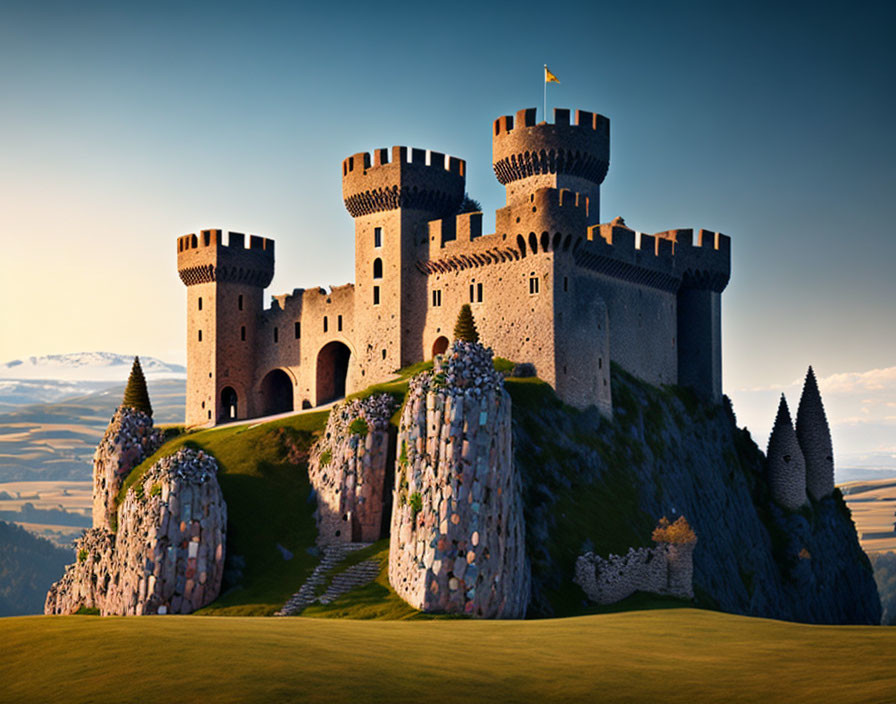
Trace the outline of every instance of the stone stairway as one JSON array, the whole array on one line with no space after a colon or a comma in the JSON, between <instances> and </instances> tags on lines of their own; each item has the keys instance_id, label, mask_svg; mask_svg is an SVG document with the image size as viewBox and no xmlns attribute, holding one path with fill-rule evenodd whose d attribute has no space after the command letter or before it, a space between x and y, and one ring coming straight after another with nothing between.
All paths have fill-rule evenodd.
<instances>
[{"instance_id":1,"label":"stone stairway","mask_svg":"<svg viewBox=\"0 0 896 704\"><path fill-rule=\"evenodd\" d=\"M320 587L326 582L328 574L352 552L369 546L370 543L336 543L322 548L323 554L321 561L301 587L275 615L286 616L297 614L316 601L328 603L342 594L373 579L379 569L379 562L372 560L366 561L352 567L336 576L324 595L318 598L316 594ZM359 580L369 574L363 581ZM377 566L374 571L371 565Z\"/></svg>"}]
</instances>

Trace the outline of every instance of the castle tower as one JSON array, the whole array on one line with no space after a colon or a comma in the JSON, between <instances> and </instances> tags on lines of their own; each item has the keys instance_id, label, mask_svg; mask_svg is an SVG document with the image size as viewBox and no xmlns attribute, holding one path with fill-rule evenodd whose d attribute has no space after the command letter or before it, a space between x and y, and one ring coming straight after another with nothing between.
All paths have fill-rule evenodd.
<instances>
[{"instance_id":1,"label":"castle tower","mask_svg":"<svg viewBox=\"0 0 896 704\"><path fill-rule=\"evenodd\" d=\"M179 237L177 245L178 273L187 290L187 372L186 425L191 426L256 415L254 377L257 322L263 308L263 289L271 283L274 270L274 241L252 235L247 249L244 234L231 232L225 245L221 230L202 230L199 236L192 234Z\"/></svg>"},{"instance_id":2,"label":"castle tower","mask_svg":"<svg viewBox=\"0 0 896 704\"><path fill-rule=\"evenodd\" d=\"M359 153L345 159L341 165L344 205L355 220L356 253L355 258L355 344L357 357L354 377L362 385L386 377L396 369L429 356L422 348L421 332L425 323L427 288L426 276L417 268L417 259L426 256L429 238L428 221L454 215L463 199L465 184L465 164L462 160L432 151L397 146L392 148L391 159L387 149L376 149L373 154Z\"/></svg>"},{"instance_id":3,"label":"castle tower","mask_svg":"<svg viewBox=\"0 0 896 704\"><path fill-rule=\"evenodd\" d=\"M498 181L505 186L507 205L514 205L527 199L536 189L545 187L570 190L585 195L589 201L588 225L598 224L600 216L600 186L606 175L609 164L609 119L597 114L580 110L575 111L575 124L571 124L569 110L556 108L554 112L554 123L535 123L536 108L519 110L515 116L504 116L495 120L493 128L493 167Z\"/></svg>"},{"instance_id":4,"label":"castle tower","mask_svg":"<svg viewBox=\"0 0 896 704\"><path fill-rule=\"evenodd\" d=\"M773 499L782 506L791 510L796 510L807 503L806 492L806 465L792 423L786 399L782 394L774 426L770 436L767 451L767 474Z\"/></svg>"},{"instance_id":5,"label":"castle tower","mask_svg":"<svg viewBox=\"0 0 896 704\"><path fill-rule=\"evenodd\" d=\"M809 495L816 501L830 495L834 489L834 467L831 434L814 372L811 365L807 372L796 420L796 435L805 459L807 476L807 487Z\"/></svg>"}]
</instances>

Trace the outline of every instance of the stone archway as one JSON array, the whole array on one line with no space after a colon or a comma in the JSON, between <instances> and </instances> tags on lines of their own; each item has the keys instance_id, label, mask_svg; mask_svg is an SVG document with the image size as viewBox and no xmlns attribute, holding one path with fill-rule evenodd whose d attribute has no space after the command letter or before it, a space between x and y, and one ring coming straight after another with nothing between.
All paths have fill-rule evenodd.
<instances>
[{"instance_id":1,"label":"stone archway","mask_svg":"<svg viewBox=\"0 0 896 704\"><path fill-rule=\"evenodd\" d=\"M346 392L346 381L351 353L349 348L343 343L338 341L333 341L322 347L317 357L316 380L316 405L320 405L345 396Z\"/></svg>"},{"instance_id":2,"label":"stone archway","mask_svg":"<svg viewBox=\"0 0 896 704\"><path fill-rule=\"evenodd\" d=\"M221 394L221 401L218 422L226 422L238 419L238 397L236 391L232 387L228 386L222 389Z\"/></svg>"},{"instance_id":3,"label":"stone archway","mask_svg":"<svg viewBox=\"0 0 896 704\"><path fill-rule=\"evenodd\" d=\"M436 355L442 354L446 351L449 345L449 341L447 337L443 336L439 336L435 341L432 348L432 355L433 359Z\"/></svg>"},{"instance_id":4,"label":"stone archway","mask_svg":"<svg viewBox=\"0 0 896 704\"><path fill-rule=\"evenodd\" d=\"M263 379L260 386L261 408L261 415L271 415L288 412L294 410L293 389L293 384L289 375L283 369L273 369Z\"/></svg>"}]
</instances>

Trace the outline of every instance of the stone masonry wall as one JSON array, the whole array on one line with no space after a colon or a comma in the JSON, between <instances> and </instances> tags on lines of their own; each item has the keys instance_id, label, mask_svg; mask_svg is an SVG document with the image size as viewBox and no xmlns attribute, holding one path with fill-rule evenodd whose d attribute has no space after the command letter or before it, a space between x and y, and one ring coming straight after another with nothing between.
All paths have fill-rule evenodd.
<instances>
[{"instance_id":1,"label":"stone masonry wall","mask_svg":"<svg viewBox=\"0 0 896 704\"><path fill-rule=\"evenodd\" d=\"M217 464L213 458L200 451L182 449L154 464L134 487L130 488L118 514L118 531L114 534L102 528L91 529L76 544L77 561L68 567L64 576L49 589L45 606L46 614L72 614L81 607L98 608L102 615L189 614L216 599L220 590L225 555L226 505L216 478Z\"/></svg>"},{"instance_id":2,"label":"stone masonry wall","mask_svg":"<svg viewBox=\"0 0 896 704\"><path fill-rule=\"evenodd\" d=\"M312 448L309 463L309 478L317 498L318 543L325 544L340 542L372 542L379 539L381 532L389 442L389 422L395 405L392 397L386 394L378 394L362 400L347 401L336 405L331 411L324 434Z\"/></svg>"},{"instance_id":3,"label":"stone masonry wall","mask_svg":"<svg viewBox=\"0 0 896 704\"><path fill-rule=\"evenodd\" d=\"M590 552L579 557L576 564L574 581L580 585L590 600L599 604L609 604L617 602L638 591L689 599L693 599L693 557L694 543L680 544L662 543L652 548L630 549L625 556L611 555L605 559Z\"/></svg>"},{"instance_id":4,"label":"stone masonry wall","mask_svg":"<svg viewBox=\"0 0 896 704\"><path fill-rule=\"evenodd\" d=\"M158 449L162 442L162 435L160 431L154 430L152 418L147 414L121 405L115 412L95 452L94 459L93 527L109 530L111 526L110 520L115 510L115 501L122 484L134 467Z\"/></svg>"},{"instance_id":5,"label":"stone masonry wall","mask_svg":"<svg viewBox=\"0 0 896 704\"><path fill-rule=\"evenodd\" d=\"M411 381L399 431L390 543L389 580L396 592L411 605L426 612L464 613L483 618L524 618L529 599L529 573L525 555L524 528L519 479L512 458L511 403L500 375L493 370L491 350L474 343L454 342L444 357L438 357L432 374L421 374Z\"/></svg>"}]
</instances>

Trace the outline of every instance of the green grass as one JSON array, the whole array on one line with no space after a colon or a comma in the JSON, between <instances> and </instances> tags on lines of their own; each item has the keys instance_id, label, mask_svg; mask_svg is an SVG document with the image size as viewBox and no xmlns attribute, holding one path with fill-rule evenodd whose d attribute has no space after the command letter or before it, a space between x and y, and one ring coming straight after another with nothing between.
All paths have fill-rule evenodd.
<instances>
[{"instance_id":1,"label":"green grass","mask_svg":"<svg viewBox=\"0 0 896 704\"><path fill-rule=\"evenodd\" d=\"M879 702L896 700L896 674L891 661L896 648L896 629L876 627L810 626L687 609L619 613L554 620L489 622L463 620L375 622L295 618L269 619L169 617L124 618L24 617L0 619L0 700L21 702L142 701L289 702L594 702Z\"/></svg>"},{"instance_id":2,"label":"green grass","mask_svg":"<svg viewBox=\"0 0 896 704\"><path fill-rule=\"evenodd\" d=\"M292 593L296 592L318 561L305 551L315 543L316 531L312 516L314 505L307 501L310 491L306 463L294 464L288 460L288 443L307 450L326 423L327 411L320 411L284 418L255 427L250 424L227 426L180 435L170 440L132 472L119 493L119 501L154 462L185 445L208 452L217 459L219 466L218 478L228 507L228 552L243 557L247 563L239 584L199 613L218 615L268 615L279 609ZM279 543L294 554L293 560L285 561L276 546Z\"/></svg>"}]
</instances>

